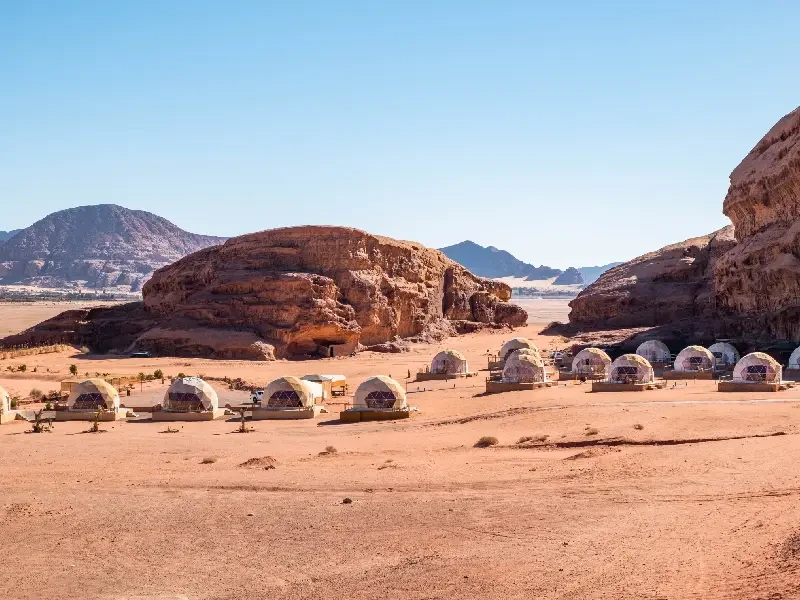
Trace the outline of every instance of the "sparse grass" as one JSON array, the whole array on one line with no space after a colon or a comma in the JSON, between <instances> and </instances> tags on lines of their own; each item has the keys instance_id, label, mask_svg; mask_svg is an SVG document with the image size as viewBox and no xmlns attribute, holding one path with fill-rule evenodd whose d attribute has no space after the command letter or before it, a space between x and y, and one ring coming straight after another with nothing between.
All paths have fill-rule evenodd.
<instances>
[{"instance_id":1,"label":"sparse grass","mask_svg":"<svg viewBox=\"0 0 800 600\"><path fill-rule=\"evenodd\" d=\"M201 464L212 464L216 463L218 459L215 457L206 457L202 459Z\"/></svg>"},{"instance_id":2,"label":"sparse grass","mask_svg":"<svg viewBox=\"0 0 800 600\"><path fill-rule=\"evenodd\" d=\"M484 448L494 446L499 444L499 440L495 437L491 436L482 436L473 446L479 448Z\"/></svg>"},{"instance_id":3,"label":"sparse grass","mask_svg":"<svg viewBox=\"0 0 800 600\"><path fill-rule=\"evenodd\" d=\"M517 440L517 444L524 444L529 442L533 442L542 443L549 439L549 435L545 434L540 434L533 436L525 436L521 437Z\"/></svg>"},{"instance_id":4,"label":"sparse grass","mask_svg":"<svg viewBox=\"0 0 800 600\"><path fill-rule=\"evenodd\" d=\"M634 429L639 430L643 430L644 428L645 427L641 424L638 423L633 425Z\"/></svg>"},{"instance_id":5,"label":"sparse grass","mask_svg":"<svg viewBox=\"0 0 800 600\"><path fill-rule=\"evenodd\" d=\"M585 431L585 435L588 436L593 436L599 434L599 430L595 428L589 428L587 427Z\"/></svg>"}]
</instances>

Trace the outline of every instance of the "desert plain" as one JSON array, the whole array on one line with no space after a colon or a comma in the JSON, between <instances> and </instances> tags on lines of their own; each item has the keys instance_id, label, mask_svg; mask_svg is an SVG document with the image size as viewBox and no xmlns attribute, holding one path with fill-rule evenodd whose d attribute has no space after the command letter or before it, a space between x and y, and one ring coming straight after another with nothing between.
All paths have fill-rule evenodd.
<instances>
[{"instance_id":1,"label":"desert plain","mask_svg":"<svg viewBox=\"0 0 800 600\"><path fill-rule=\"evenodd\" d=\"M408 421L339 424L337 404L313 421L251 422L252 432L241 434L235 416L213 422L177 424L175 434L145 417L101 425L104 433L85 433L88 423L57 423L51 433L31 434L24 420L0 425L0 554L3 558L0 598L194 599L309 598L479 598L483 600L518 598L767 598L800 598L800 387L775 394L719 394L712 382L691 382L648 392L592 394L588 385L571 382L533 391L484 396L486 370L475 378L408 384L408 402L421 410ZM404 382L444 347L464 352L473 370L486 369L487 357L511 336L526 335L544 349L562 348L566 340L540 334L546 323L566 316L566 301L534 300L524 303L531 319L525 328L460 336L398 354L362 353L354 357L306 361L255 362L165 358L140 359L97 357L72 351L0 360L0 384L15 395L56 388L74 363L81 374L154 372L239 378L263 384L280 375L343 373L352 390L370 375L385 374ZM48 315L0 306L2 328L18 332ZM166 386L152 381L122 401L159 397ZM223 403L240 404L248 395L213 381ZM488 448L473 447L481 436L497 437L499 444ZM7 371L25 362L25 373Z\"/></svg>"}]
</instances>

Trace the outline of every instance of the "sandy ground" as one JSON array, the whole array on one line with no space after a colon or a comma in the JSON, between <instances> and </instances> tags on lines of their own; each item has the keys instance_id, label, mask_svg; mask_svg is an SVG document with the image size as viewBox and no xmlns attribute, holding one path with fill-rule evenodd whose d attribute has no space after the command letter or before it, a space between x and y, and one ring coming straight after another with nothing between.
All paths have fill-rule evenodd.
<instances>
[{"instance_id":1,"label":"sandy ground","mask_svg":"<svg viewBox=\"0 0 800 600\"><path fill-rule=\"evenodd\" d=\"M800 598L800 474L800 388L776 394L718 394L710 381L643 393L590 394L586 385L570 383L542 390L483 396L483 373L477 379L409 385L409 402L422 412L405 422L342 425L337 420L338 405L317 419L300 422L256 422L252 433L233 433L238 424L228 421L179 425L177 433L162 433L166 426L145 420L104 424L105 434L84 434L85 423L58 423L51 434L28 434L22 421L1 426L0 553L5 562L0 581L1 598L204 599L307 598L546 598ZM5 371L19 360L0 361L0 385L25 393L32 387L55 387L72 362L83 372L152 372L227 375L265 382L279 375L327 372L346 373L353 387L369 375L384 373L401 379L426 363L441 346L463 350L473 368L485 368L487 350L497 350L507 334L473 334L397 355L362 354L354 358L265 363L172 359L108 359L61 354L29 357L26 374ZM514 333L534 337L542 347L555 347L560 341L536 335L541 322ZM152 383L130 401L159 396L165 388ZM482 436L497 436L500 445L482 450L472 446ZM520 436L548 436L546 442L517 445ZM247 397L217 387L226 401ZM319 455L328 445L337 448L336 454Z\"/></svg>"},{"instance_id":2,"label":"sandy ground","mask_svg":"<svg viewBox=\"0 0 800 600\"><path fill-rule=\"evenodd\" d=\"M0 338L19 332L67 310L101 306L105 304L94 302L0 302Z\"/></svg>"}]
</instances>

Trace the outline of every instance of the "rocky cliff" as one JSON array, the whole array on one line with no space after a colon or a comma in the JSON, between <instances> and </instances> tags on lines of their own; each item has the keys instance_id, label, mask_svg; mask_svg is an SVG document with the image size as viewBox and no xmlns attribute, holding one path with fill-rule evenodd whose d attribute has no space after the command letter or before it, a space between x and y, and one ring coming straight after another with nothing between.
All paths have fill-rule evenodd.
<instances>
[{"instance_id":1,"label":"rocky cliff","mask_svg":"<svg viewBox=\"0 0 800 600\"><path fill-rule=\"evenodd\" d=\"M569 267L557 277L556 277L552 284L558 286L573 285L584 285L584 280L580 271L573 267Z\"/></svg>"},{"instance_id":2,"label":"rocky cliff","mask_svg":"<svg viewBox=\"0 0 800 600\"><path fill-rule=\"evenodd\" d=\"M719 307L741 318L743 331L759 329L776 338L800 340L800 219L800 112L799 108L781 119L752 150L731 174L731 183L722 209L735 225L739 243L718 262L715 273L716 294Z\"/></svg>"},{"instance_id":3,"label":"rocky cliff","mask_svg":"<svg viewBox=\"0 0 800 600\"><path fill-rule=\"evenodd\" d=\"M731 173L729 189L723 204L723 212L734 224L715 233L661 249L609 270L571 302L570 324L579 329L605 329L678 324L682 331L693 332L701 328L719 335L736 335L748 340L800 339L800 142L800 109L796 109L778 122Z\"/></svg>"},{"instance_id":4,"label":"rocky cliff","mask_svg":"<svg viewBox=\"0 0 800 600\"><path fill-rule=\"evenodd\" d=\"M68 288L112 288L121 291L139 291L155 270L199 249L222 243L224 238L194 234L184 231L165 219L144 211L130 210L113 204L78 207L54 213L21 231L0 246L0 284L21 284L39 287Z\"/></svg>"},{"instance_id":5,"label":"rocky cliff","mask_svg":"<svg viewBox=\"0 0 800 600\"><path fill-rule=\"evenodd\" d=\"M70 332L67 340L101 350L147 349L160 354L256 359L351 353L360 347L405 338L436 339L480 326L524 325L528 317L524 310L508 302L512 291L504 284L477 277L439 252L411 242L402 242L343 227L295 227L265 231L230 239L223 245L201 250L157 271L143 289L144 302L87 312L73 311L6 340L5 344L56 338L60 332Z\"/></svg>"},{"instance_id":6,"label":"rocky cliff","mask_svg":"<svg viewBox=\"0 0 800 600\"><path fill-rule=\"evenodd\" d=\"M662 325L688 319L704 319L714 315L714 297L713 274L719 258L736 245L732 225L708 235L690 239L644 255L606 271L598 280L584 290L571 302L570 323L584 329L602 329L629 328Z\"/></svg>"}]
</instances>

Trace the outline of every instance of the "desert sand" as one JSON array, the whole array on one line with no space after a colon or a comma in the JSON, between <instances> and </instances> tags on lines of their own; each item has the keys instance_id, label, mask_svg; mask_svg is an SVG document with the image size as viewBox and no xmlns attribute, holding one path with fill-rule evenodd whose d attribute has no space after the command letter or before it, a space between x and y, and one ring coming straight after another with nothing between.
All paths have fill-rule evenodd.
<instances>
[{"instance_id":1,"label":"desert sand","mask_svg":"<svg viewBox=\"0 0 800 600\"><path fill-rule=\"evenodd\" d=\"M4 558L1 598L204 599L297 598L791 598L800 596L800 477L795 458L800 449L800 388L776 394L717 394L711 381L640 393L590 394L589 386L568 382L552 388L483 396L485 372L476 378L447 382L408 383L409 403L422 411L407 421L339 425L337 404L316 420L253 423L254 432L238 434L235 419L179 425L176 434L145 418L105 425L101 434L84 434L86 423L58 423L52 433L29 435L24 421L1 426L0 553ZM467 335L399 354L363 353L355 357L307 361L244 362L177 359L113 359L64 353L0 361L0 384L16 394L55 388L73 362L83 372L163 372L238 377L264 383L277 376L322 372L347 374L352 389L369 375L386 374L404 381L442 348L453 347L465 353L473 369L485 369L487 354L513 335L529 335L543 348L563 347L563 340L537 334L564 307L542 300L527 327L514 331ZM156 398L166 389L158 381L122 401ZM231 392L214 382L224 404L246 400L246 392ZM472 447L481 436L496 436L500 444L489 448ZM522 436L548 436L544 441L516 444ZM9 373L6 368L25 361L26 373Z\"/></svg>"}]
</instances>

